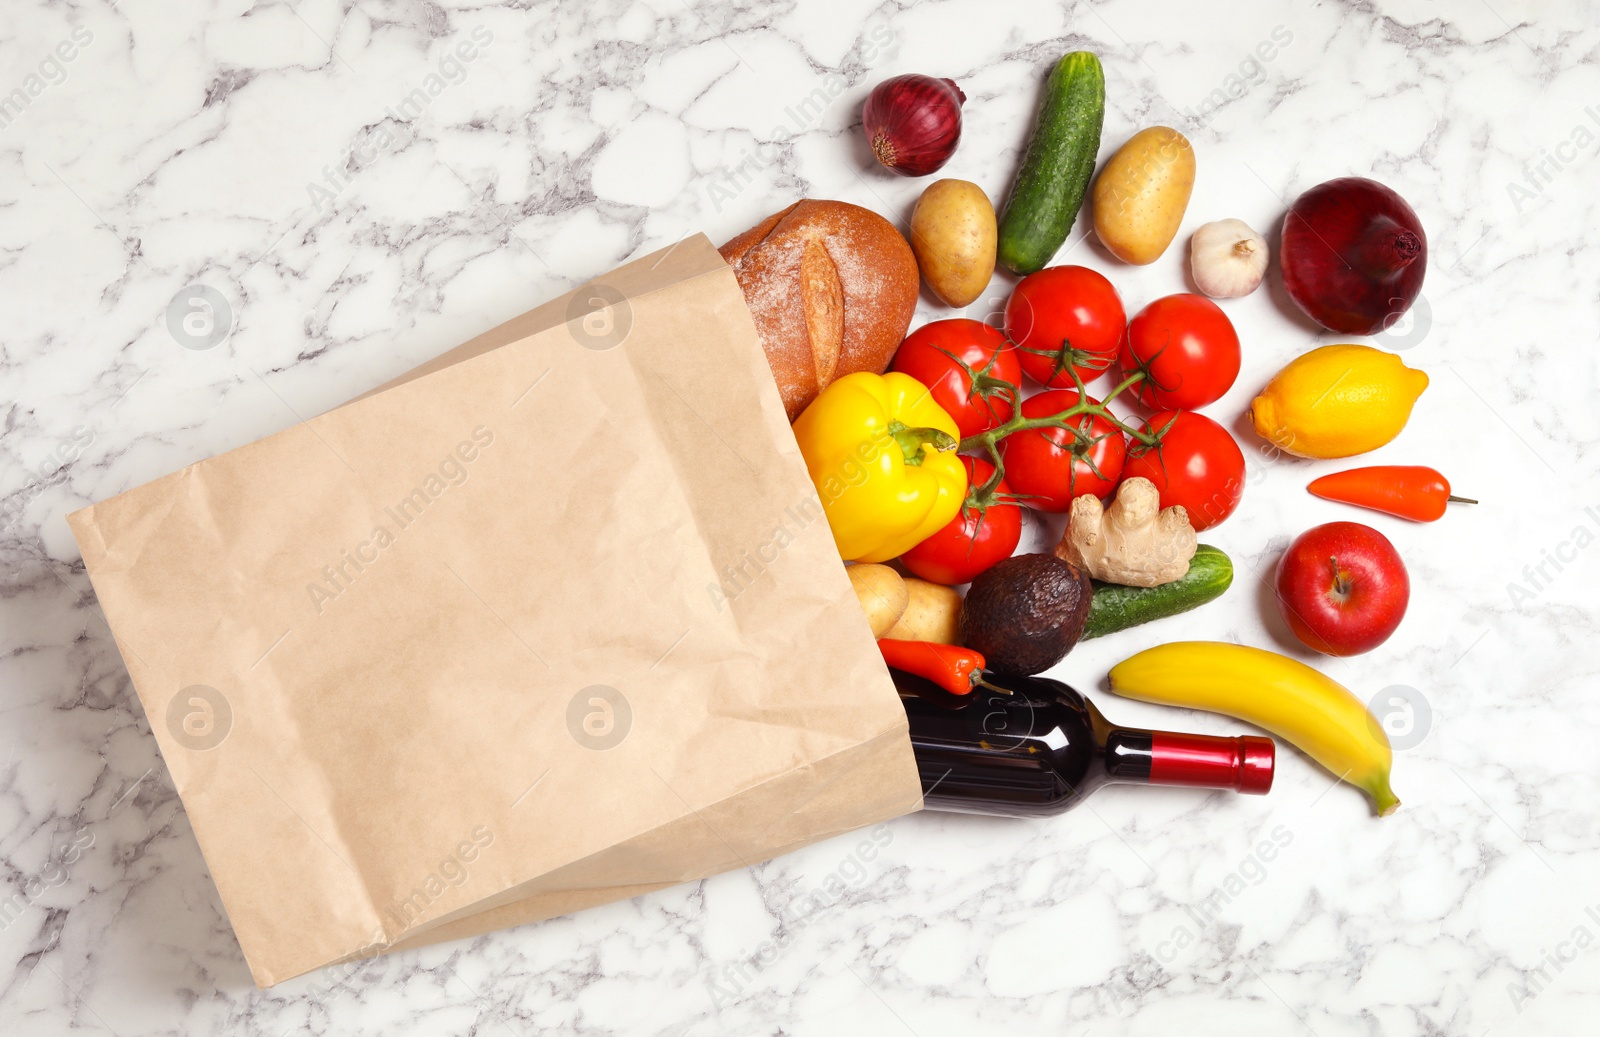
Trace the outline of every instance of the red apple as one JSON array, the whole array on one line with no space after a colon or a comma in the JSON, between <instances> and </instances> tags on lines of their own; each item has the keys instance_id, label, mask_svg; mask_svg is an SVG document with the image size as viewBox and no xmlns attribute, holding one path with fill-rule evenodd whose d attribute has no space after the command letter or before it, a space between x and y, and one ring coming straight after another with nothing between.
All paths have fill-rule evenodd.
<instances>
[{"instance_id":1,"label":"red apple","mask_svg":"<svg viewBox=\"0 0 1600 1037\"><path fill-rule=\"evenodd\" d=\"M1404 616L1409 600L1409 579L1404 564L1390 541L1375 529L1357 522L1339 521L1316 526L1294 539L1280 560L1276 572L1276 594L1284 619L1302 642L1316 651L1337 656L1360 654L1379 646L1392 635Z\"/></svg>"}]
</instances>

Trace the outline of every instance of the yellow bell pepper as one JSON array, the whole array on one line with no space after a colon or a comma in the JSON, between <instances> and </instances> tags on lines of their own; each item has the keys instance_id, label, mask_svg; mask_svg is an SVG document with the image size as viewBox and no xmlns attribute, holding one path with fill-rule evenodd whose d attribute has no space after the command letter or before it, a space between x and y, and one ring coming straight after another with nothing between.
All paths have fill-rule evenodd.
<instances>
[{"instance_id":1,"label":"yellow bell pepper","mask_svg":"<svg viewBox=\"0 0 1600 1037\"><path fill-rule=\"evenodd\" d=\"M832 382L801 414L792 426L843 560L877 563L899 556L946 525L958 513L967 493L967 474L956 452L960 434L957 425L924 386L906 374L894 372L883 375L856 372Z\"/></svg>"}]
</instances>

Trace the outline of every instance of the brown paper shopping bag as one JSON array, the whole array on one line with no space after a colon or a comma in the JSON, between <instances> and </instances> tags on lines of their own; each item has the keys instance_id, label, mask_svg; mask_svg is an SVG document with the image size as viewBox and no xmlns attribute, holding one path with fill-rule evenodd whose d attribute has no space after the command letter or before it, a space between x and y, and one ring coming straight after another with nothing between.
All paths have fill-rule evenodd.
<instances>
[{"instance_id":1,"label":"brown paper shopping bag","mask_svg":"<svg viewBox=\"0 0 1600 1037\"><path fill-rule=\"evenodd\" d=\"M903 711L850 590L733 274L699 235L545 305L334 411L87 508L69 517L91 578L256 981L264 986L347 958L528 922L736 868L921 805Z\"/></svg>"}]
</instances>

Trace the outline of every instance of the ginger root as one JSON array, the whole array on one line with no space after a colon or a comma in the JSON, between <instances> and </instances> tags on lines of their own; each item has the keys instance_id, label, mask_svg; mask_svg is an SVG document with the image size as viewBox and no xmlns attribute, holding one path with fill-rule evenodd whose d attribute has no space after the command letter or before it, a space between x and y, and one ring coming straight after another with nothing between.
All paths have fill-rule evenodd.
<instances>
[{"instance_id":1,"label":"ginger root","mask_svg":"<svg viewBox=\"0 0 1600 1037\"><path fill-rule=\"evenodd\" d=\"M1154 587L1180 579L1186 574L1198 540L1182 505L1159 509L1159 493L1151 481L1137 476L1123 481L1109 510L1092 494L1078 496L1072 502L1068 526L1054 553L1061 559L1085 569L1095 580L1129 586Z\"/></svg>"}]
</instances>

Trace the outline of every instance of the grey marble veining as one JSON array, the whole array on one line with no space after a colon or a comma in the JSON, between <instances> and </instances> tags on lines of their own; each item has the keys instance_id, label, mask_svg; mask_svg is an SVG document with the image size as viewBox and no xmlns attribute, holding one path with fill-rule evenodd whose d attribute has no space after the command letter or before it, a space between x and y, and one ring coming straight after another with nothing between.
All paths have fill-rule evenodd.
<instances>
[{"instance_id":1,"label":"grey marble veining","mask_svg":"<svg viewBox=\"0 0 1600 1037\"><path fill-rule=\"evenodd\" d=\"M380 0L238 3L71 0L9 4L0 19L0 840L0 1031L10 1034L858 1033L1464 1035L1590 1032L1600 985L1600 626L1594 603L1600 539L1600 266L1595 260L1600 133L1600 35L1594 3L1097 3L741 4L668 1L486 5ZM1372 654L1320 664L1391 716L1401 812L1376 821L1360 796L1285 747L1268 798L1110 789L1073 814L1042 823L921 814L716 879L473 941L395 955L255 990L66 530L66 512L310 417L593 275L699 229L719 242L801 195L853 200L903 222L922 185L875 170L854 123L873 83L906 70L957 78L968 97L962 146L944 171L1004 197L1050 61L1079 47L1102 54L1109 84L1103 156L1143 125L1170 123L1194 140L1201 172L1177 247L1152 267L1123 267L1077 231L1059 258L1107 271L1131 308L1186 286L1181 247L1198 224L1232 215L1273 235L1294 195L1334 175L1371 175L1397 188L1422 214L1432 249L1422 304L1384 343L1432 379L1404 436L1362 462L1432 464L1479 503L1426 527L1364 516L1397 543L1413 576L1412 610L1395 638ZM1226 637L1297 653L1262 584L1286 539L1321 520L1359 516L1306 495L1309 478L1340 466L1267 457L1238 415L1266 378L1322 335L1272 285L1228 306L1245 346L1239 383L1207 411L1237 431L1251 468L1239 514L1205 535L1240 563L1236 589L1206 610L1080 647L1056 670L1126 722L1237 734L1239 723L1116 700L1102 686L1111 663L1158 640ZM1008 286L999 279L971 314L997 309Z\"/></svg>"}]
</instances>

